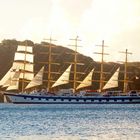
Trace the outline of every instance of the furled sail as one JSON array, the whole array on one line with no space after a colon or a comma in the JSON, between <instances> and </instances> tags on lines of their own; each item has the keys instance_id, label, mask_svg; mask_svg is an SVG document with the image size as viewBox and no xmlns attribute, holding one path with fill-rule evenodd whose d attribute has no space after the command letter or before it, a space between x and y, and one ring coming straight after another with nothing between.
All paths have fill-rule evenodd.
<instances>
[{"instance_id":1,"label":"furled sail","mask_svg":"<svg viewBox=\"0 0 140 140\"><path fill-rule=\"evenodd\" d=\"M33 79L26 87L25 89L27 89L38 86L43 84L43 78L44 66L43 66Z\"/></svg>"},{"instance_id":2,"label":"furled sail","mask_svg":"<svg viewBox=\"0 0 140 140\"><path fill-rule=\"evenodd\" d=\"M76 90L82 88L87 87L92 85L92 77L94 69L91 70L91 71L87 76L79 85L76 89Z\"/></svg>"},{"instance_id":3,"label":"furled sail","mask_svg":"<svg viewBox=\"0 0 140 140\"><path fill-rule=\"evenodd\" d=\"M69 83L70 70L71 70L72 65L70 65L66 70L59 78L52 86L53 87L59 86L60 85Z\"/></svg>"},{"instance_id":4,"label":"furled sail","mask_svg":"<svg viewBox=\"0 0 140 140\"><path fill-rule=\"evenodd\" d=\"M106 89L118 87L118 80L119 72L120 68L118 68L111 78L109 80L105 85L103 88L104 89Z\"/></svg>"}]
</instances>

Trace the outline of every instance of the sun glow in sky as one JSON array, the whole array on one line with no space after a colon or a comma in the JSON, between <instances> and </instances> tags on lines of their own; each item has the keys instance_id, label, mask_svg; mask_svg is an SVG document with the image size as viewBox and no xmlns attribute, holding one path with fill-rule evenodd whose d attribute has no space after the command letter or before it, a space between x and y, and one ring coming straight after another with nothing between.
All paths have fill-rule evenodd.
<instances>
[{"instance_id":1,"label":"sun glow in sky","mask_svg":"<svg viewBox=\"0 0 140 140\"><path fill-rule=\"evenodd\" d=\"M78 35L80 40L79 45L83 47L78 48L79 52L91 57L95 60L100 60L98 55L95 55L94 52L98 52L102 48L95 46L101 44L103 39L108 47L104 49L111 55L105 57L105 60L110 61L118 61L124 59L123 55L118 52L127 49L134 54L130 55L128 61L140 61L140 54L139 56L140 48L140 0L0 0L0 20L1 18L0 27L0 39L13 39L22 40L29 39L35 42L41 42L45 38L51 37L57 40L56 44L62 45L66 47L70 44L74 43L69 40L70 38L74 38Z\"/></svg>"}]
</instances>

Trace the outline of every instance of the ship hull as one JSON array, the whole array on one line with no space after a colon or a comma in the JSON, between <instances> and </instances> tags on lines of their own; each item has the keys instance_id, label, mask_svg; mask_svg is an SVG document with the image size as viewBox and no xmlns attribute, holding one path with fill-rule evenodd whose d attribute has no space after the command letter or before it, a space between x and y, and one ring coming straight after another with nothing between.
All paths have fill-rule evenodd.
<instances>
[{"instance_id":1,"label":"ship hull","mask_svg":"<svg viewBox=\"0 0 140 140\"><path fill-rule=\"evenodd\" d=\"M5 93L5 95L9 98L12 103L17 104L140 104L140 96L111 96L107 97L101 96L47 96L35 95L23 94Z\"/></svg>"}]
</instances>

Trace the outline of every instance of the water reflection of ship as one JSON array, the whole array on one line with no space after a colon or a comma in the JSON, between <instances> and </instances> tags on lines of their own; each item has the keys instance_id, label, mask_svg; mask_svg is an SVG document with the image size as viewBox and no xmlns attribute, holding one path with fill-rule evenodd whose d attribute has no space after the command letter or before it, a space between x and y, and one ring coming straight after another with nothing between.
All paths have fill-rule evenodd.
<instances>
[{"instance_id":1,"label":"water reflection of ship","mask_svg":"<svg viewBox=\"0 0 140 140\"><path fill-rule=\"evenodd\" d=\"M102 54L101 68L100 75L100 80L96 80L92 79L94 71L94 68L90 71L88 75L85 77L83 81L78 81L77 79L77 75L82 74L84 73L78 72L77 71L77 65L82 63L77 63L77 54L78 54L77 50L78 44L77 46L78 37L74 38L76 39L71 39L75 41L74 62L70 63L70 64L63 74L55 81L54 82L51 78L51 74L53 74L57 72L52 72L51 69L51 65L57 63L52 63L51 56L52 58L52 51L51 53L52 44L52 40L50 37L49 50L48 66L48 70L47 72L48 76L47 83L47 92L44 88L42 91L35 91L31 93L33 94L28 93L28 94L23 93L23 87L21 93L17 94L13 92L5 92L5 95L8 96L13 103L47 103L76 103L74 104L85 103L91 104L98 103L140 103L140 98L138 94L133 92L135 96L125 95L127 96L122 96L120 95L120 91L110 92L108 93L110 94L104 94L107 89L118 87L118 79L120 68L118 67L115 72L110 79L111 80L105 81L104 79L104 75L103 66L104 62L103 57L105 53L104 52L104 40L102 43L102 52L99 54ZM28 52L28 47L26 46L24 50L24 55L22 54L23 55L21 61L22 59L23 64L19 66L15 65L17 67L14 70L15 75L13 73L11 78L12 78L11 82L8 83L8 87L7 90L16 89L18 84L19 78L21 78L25 79L25 75L28 70L25 71L26 65L25 61L26 62L30 60L27 52ZM35 76L30 79L30 83L25 87L25 91L32 88L36 88L44 83L43 82L44 65L40 70ZM90 96L85 96L89 94L89 90L80 91L80 89L91 86L93 81L94 82L99 82L100 84L99 89L96 91L92 91L92 95L91 93ZM51 89L52 89L61 85L70 83L71 82L73 83L73 87L69 89L62 89L55 93L56 94L51 94ZM123 83L124 81L124 90L123 90L125 94L128 93L127 90L128 81L127 76L127 53L128 55L127 49L125 53L126 55L124 78ZM72 72L73 74L73 78L71 81L70 76L70 72ZM22 84L26 81L22 80ZM72 64L73 65L73 73L72 71ZM16 49L20 52L22 50ZM32 53L30 52L29 52L30 55ZM33 58L32 61L31 63L33 63ZM24 73L21 72L24 71ZM29 73L32 74L32 72ZM21 77L19 76L22 75ZM13 65L12 68L13 69Z\"/></svg>"}]
</instances>

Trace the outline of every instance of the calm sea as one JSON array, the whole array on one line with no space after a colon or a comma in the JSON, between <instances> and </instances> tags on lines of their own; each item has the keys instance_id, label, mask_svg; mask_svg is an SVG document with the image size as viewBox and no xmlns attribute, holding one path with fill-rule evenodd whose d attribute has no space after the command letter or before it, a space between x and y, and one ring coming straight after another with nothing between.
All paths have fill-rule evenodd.
<instances>
[{"instance_id":1,"label":"calm sea","mask_svg":"<svg viewBox=\"0 0 140 140\"><path fill-rule=\"evenodd\" d=\"M0 104L0 140L140 140L140 105L80 105L24 105L4 104Z\"/></svg>"}]
</instances>

